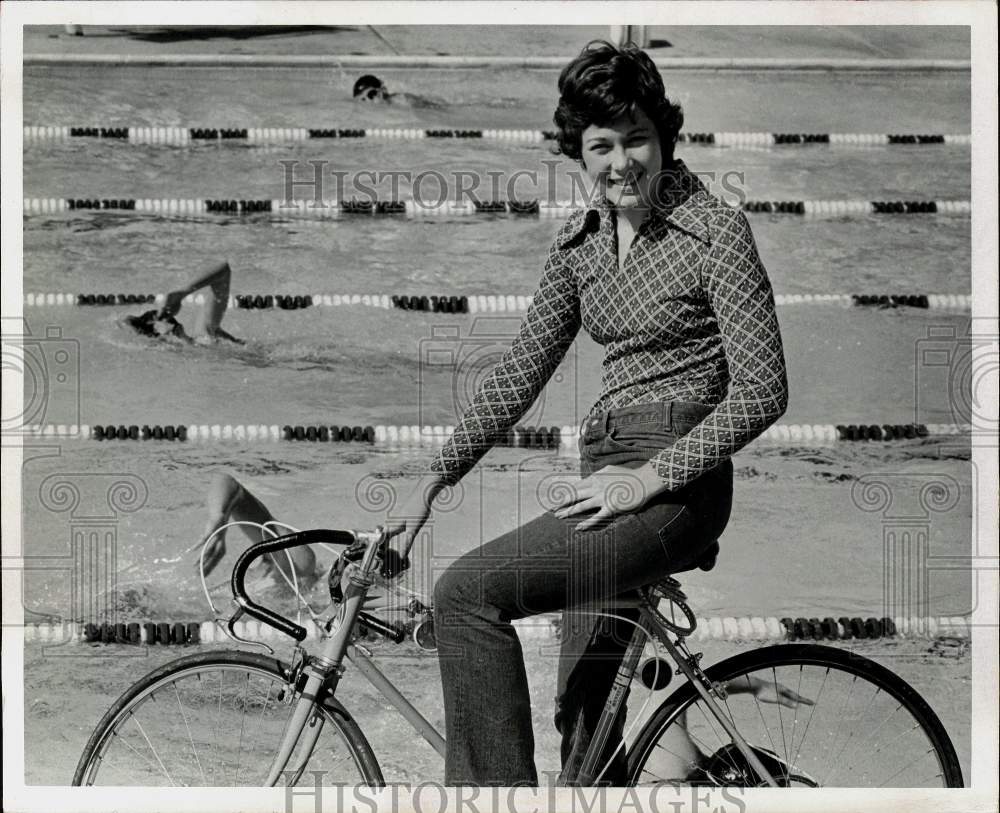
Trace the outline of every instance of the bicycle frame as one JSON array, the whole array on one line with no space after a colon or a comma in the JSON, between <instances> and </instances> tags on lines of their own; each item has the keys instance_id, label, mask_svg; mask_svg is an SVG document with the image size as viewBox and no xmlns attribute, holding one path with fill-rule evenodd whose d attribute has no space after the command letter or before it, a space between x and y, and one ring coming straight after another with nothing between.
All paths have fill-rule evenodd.
<instances>
[{"instance_id":1,"label":"bicycle frame","mask_svg":"<svg viewBox=\"0 0 1000 813\"><path fill-rule=\"evenodd\" d=\"M333 694L343 672L342 663L345 656L380 693L441 756L445 756L445 739L376 666L370 658L350 639L369 589L373 584L378 552L386 540L384 532L378 529L374 532L355 532L354 537L367 543L362 561L350 573L335 632L325 639L321 653L306 659L303 670L307 678L288 723L266 782L267 786L275 786L281 777L289 773L294 780L305 769L322 729L323 717L316 713L321 690ZM654 635L701 698L748 763L769 786L778 787L777 783L715 700L724 698L723 688L712 685L698 665L696 657L684 655L679 648L684 635L679 635L677 643L671 641L667 627L659 620L648 590L641 590L634 601L615 600L616 607L638 608L639 620L623 658L594 735L575 783L588 786L600 778L598 767L613 724L619 712L648 638ZM298 744L300 754L291 769L288 764Z\"/></svg>"}]
</instances>

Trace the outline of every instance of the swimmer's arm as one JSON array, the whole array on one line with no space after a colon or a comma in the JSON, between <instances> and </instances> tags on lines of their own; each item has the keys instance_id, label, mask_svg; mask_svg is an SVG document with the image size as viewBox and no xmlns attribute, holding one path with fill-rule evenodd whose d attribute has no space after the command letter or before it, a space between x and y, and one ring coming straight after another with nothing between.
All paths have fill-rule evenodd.
<instances>
[{"instance_id":1,"label":"swimmer's arm","mask_svg":"<svg viewBox=\"0 0 1000 813\"><path fill-rule=\"evenodd\" d=\"M220 292L224 298L228 298L228 293L231 274L231 268L226 260L219 264L215 264L202 273L185 286L168 293L162 311L165 315L176 315L180 310L185 297L207 286L211 286L216 299L220 299Z\"/></svg>"},{"instance_id":2,"label":"swimmer's arm","mask_svg":"<svg viewBox=\"0 0 1000 813\"><path fill-rule=\"evenodd\" d=\"M238 338L230 334L220 327L216 327L213 333L214 337L224 339L233 343L241 345L246 344L246 341Z\"/></svg>"},{"instance_id":3,"label":"swimmer's arm","mask_svg":"<svg viewBox=\"0 0 1000 813\"><path fill-rule=\"evenodd\" d=\"M173 328L172 335L190 344L194 344L194 339L187 334L180 323L176 323Z\"/></svg>"}]
</instances>

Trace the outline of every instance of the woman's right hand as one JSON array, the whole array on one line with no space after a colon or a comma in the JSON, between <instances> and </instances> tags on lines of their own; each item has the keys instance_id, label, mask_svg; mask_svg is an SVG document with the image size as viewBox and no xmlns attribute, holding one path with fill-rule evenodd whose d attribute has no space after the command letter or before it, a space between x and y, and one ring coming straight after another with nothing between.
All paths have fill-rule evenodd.
<instances>
[{"instance_id":1,"label":"woman's right hand","mask_svg":"<svg viewBox=\"0 0 1000 813\"><path fill-rule=\"evenodd\" d=\"M428 475L418 480L416 486L407 498L392 510L393 519L384 525L390 539L401 534L403 539L402 556L406 558L419 532L429 518L434 498L446 486L439 475Z\"/></svg>"}]
</instances>

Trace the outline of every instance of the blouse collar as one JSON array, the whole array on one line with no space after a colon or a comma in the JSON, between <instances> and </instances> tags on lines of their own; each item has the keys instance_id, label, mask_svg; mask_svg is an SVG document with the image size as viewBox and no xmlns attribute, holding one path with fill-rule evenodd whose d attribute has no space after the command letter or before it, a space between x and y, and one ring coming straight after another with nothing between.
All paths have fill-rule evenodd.
<instances>
[{"instance_id":1,"label":"blouse collar","mask_svg":"<svg viewBox=\"0 0 1000 813\"><path fill-rule=\"evenodd\" d=\"M672 169L661 177L659 194L654 197L650 219L662 220L706 243L709 243L709 230L703 205L708 194L706 187L686 166L682 160L676 158ZM590 203L576 227L565 233L560 240L559 247L564 248L583 234L592 231L599 231L602 225L611 227L613 208L602 195Z\"/></svg>"}]
</instances>

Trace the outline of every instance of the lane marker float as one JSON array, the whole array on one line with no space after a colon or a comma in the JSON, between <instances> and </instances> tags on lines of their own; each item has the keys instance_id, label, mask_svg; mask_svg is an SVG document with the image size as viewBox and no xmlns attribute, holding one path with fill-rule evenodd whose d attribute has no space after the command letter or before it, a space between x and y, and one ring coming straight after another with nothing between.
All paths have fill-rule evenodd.
<instances>
[{"instance_id":1,"label":"lane marker float","mask_svg":"<svg viewBox=\"0 0 1000 813\"><path fill-rule=\"evenodd\" d=\"M743 617L698 617L692 640L760 641L851 640L911 639L924 640L945 636L971 638L971 625L969 617L838 617ZM179 622L146 620L123 623L71 623L25 624L24 641L53 645L65 643L93 643L166 646L229 643L230 639L216 621L189 621ZM543 615L513 621L513 625L521 638L559 638L559 615ZM277 641L285 637L268 625L252 620L235 622L236 635L250 640ZM319 640L321 631L315 621L303 620L308 640Z\"/></svg>"},{"instance_id":2,"label":"lane marker float","mask_svg":"<svg viewBox=\"0 0 1000 813\"><path fill-rule=\"evenodd\" d=\"M245 310L296 310L314 307L336 307L355 306L437 313L524 312L533 303L533 295L445 295L353 294L237 294L229 297L228 308ZM963 294L775 294L775 304L781 306L806 305L827 305L872 307L883 309L906 307L921 309L971 309L972 296ZM114 306L152 304L161 304L166 300L163 293L75 294L71 293L33 292L24 295L24 307L81 306ZM184 304L203 305L207 300L206 295L198 293L185 297Z\"/></svg>"},{"instance_id":3,"label":"lane marker float","mask_svg":"<svg viewBox=\"0 0 1000 813\"><path fill-rule=\"evenodd\" d=\"M200 144L278 145L323 140L357 140L361 139L404 140L445 139L538 143L556 140L556 131L547 129L515 128L496 129L439 127L419 128L311 127L196 127L166 126L32 126L23 127L24 144L63 143L85 139L142 145L189 146ZM754 147L819 145L864 147L928 145L971 146L971 134L794 133L784 132L687 132L678 134L678 142L693 145L727 147Z\"/></svg>"},{"instance_id":4,"label":"lane marker float","mask_svg":"<svg viewBox=\"0 0 1000 813\"><path fill-rule=\"evenodd\" d=\"M244 198L220 199L151 199L84 197L70 198L23 198L23 215L44 215L77 212L136 213L172 217L185 217L209 215L240 216L260 216L324 221L348 219L352 216L372 216L385 215L412 218L434 217L443 218L483 215L495 216L506 215L552 218L566 217L581 206L574 201L543 202L538 199L499 201L448 201L430 207L412 200L290 201ZM970 215L971 200L881 201L843 200L751 201L743 202L739 208L748 213L779 214L816 217L821 216L839 217L873 215Z\"/></svg>"},{"instance_id":5,"label":"lane marker float","mask_svg":"<svg viewBox=\"0 0 1000 813\"><path fill-rule=\"evenodd\" d=\"M363 443L388 449L441 447L455 431L452 425L370 426L352 425L203 424L177 425L106 423L90 425L28 425L22 428L22 436L71 441L137 441L270 443L285 442L331 443L339 442ZM969 424L872 423L868 424L776 424L769 427L753 442L776 442L784 444L829 445L844 442L880 442L917 440L943 436L966 436L972 431ZM523 426L518 424L493 444L512 448L557 449L562 452L577 453L580 425Z\"/></svg>"}]
</instances>

